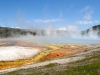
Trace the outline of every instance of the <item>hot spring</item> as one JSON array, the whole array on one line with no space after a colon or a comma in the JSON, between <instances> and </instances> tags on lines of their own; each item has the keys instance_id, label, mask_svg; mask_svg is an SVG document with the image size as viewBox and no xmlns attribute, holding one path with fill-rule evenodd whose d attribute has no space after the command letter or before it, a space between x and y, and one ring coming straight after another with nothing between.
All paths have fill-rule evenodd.
<instances>
[{"instance_id":1,"label":"hot spring","mask_svg":"<svg viewBox=\"0 0 100 75\"><path fill-rule=\"evenodd\" d=\"M13 61L19 59L27 59L32 57L40 52L39 49L26 47L12 46L7 46L5 47L0 47L0 61Z\"/></svg>"}]
</instances>

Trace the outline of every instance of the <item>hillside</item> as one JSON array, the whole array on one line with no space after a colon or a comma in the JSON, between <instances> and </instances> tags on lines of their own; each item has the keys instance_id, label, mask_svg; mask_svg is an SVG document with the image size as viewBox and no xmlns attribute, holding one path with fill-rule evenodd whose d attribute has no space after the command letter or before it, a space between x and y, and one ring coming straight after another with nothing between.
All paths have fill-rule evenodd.
<instances>
[{"instance_id":1,"label":"hillside","mask_svg":"<svg viewBox=\"0 0 100 75\"><path fill-rule=\"evenodd\" d=\"M23 35L31 34L32 35L36 35L36 31L31 31L23 29L14 28L4 27L0 27L0 37L3 38L11 37Z\"/></svg>"},{"instance_id":2,"label":"hillside","mask_svg":"<svg viewBox=\"0 0 100 75\"><path fill-rule=\"evenodd\" d=\"M98 35L96 36L100 37L100 25L96 25L86 30L82 31L82 35L84 36L85 35Z\"/></svg>"},{"instance_id":3,"label":"hillside","mask_svg":"<svg viewBox=\"0 0 100 75\"><path fill-rule=\"evenodd\" d=\"M66 34L67 32L67 30L63 32L62 30L56 30L54 31L50 30L52 31L48 30L36 29L31 30L25 29L12 28L6 27L0 27L0 37L3 38L12 37L16 37L22 35L20 36L29 34L35 36L36 35L45 36L43 35L48 35L49 32L49 35L55 33L56 33L56 35ZM100 25L96 25L86 30L82 31L81 32L81 33L83 36L87 35L85 36L90 35L95 35L96 37L96 35L100 37Z\"/></svg>"}]
</instances>

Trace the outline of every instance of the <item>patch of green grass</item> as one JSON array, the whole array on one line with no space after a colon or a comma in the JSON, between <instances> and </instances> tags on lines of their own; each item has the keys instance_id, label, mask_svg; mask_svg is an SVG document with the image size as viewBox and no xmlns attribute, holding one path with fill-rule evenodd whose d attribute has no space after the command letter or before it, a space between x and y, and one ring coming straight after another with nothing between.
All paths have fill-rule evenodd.
<instances>
[{"instance_id":1,"label":"patch of green grass","mask_svg":"<svg viewBox=\"0 0 100 75\"><path fill-rule=\"evenodd\" d=\"M99 48L100 48L100 46L96 47Z\"/></svg>"},{"instance_id":2,"label":"patch of green grass","mask_svg":"<svg viewBox=\"0 0 100 75\"><path fill-rule=\"evenodd\" d=\"M56 73L52 73L51 71L47 72L47 71L35 73L34 71L30 74L24 74L27 75L100 75L100 62L99 61L97 62L98 61L94 62L94 63L82 66L68 67L67 70L61 71L62 72L52 71ZM23 75L23 74L17 71L14 72L5 74L3 75ZM51 67L52 65L52 67L56 65L54 64L48 64L50 65L46 65L46 67ZM25 72L24 71L24 73L25 73Z\"/></svg>"},{"instance_id":3,"label":"patch of green grass","mask_svg":"<svg viewBox=\"0 0 100 75\"><path fill-rule=\"evenodd\" d=\"M96 58L100 58L100 54L96 55L89 57L83 60L85 61L86 60L90 60Z\"/></svg>"},{"instance_id":4,"label":"patch of green grass","mask_svg":"<svg viewBox=\"0 0 100 75\"><path fill-rule=\"evenodd\" d=\"M39 73L29 74L27 75L40 75L44 73L40 72Z\"/></svg>"},{"instance_id":5,"label":"patch of green grass","mask_svg":"<svg viewBox=\"0 0 100 75\"><path fill-rule=\"evenodd\" d=\"M82 62L92 60L90 59L94 59L97 58L95 59L100 58L100 54L96 54L98 55L94 55L86 58L82 60L79 60L75 62L71 62L68 64L73 64Z\"/></svg>"},{"instance_id":6,"label":"patch of green grass","mask_svg":"<svg viewBox=\"0 0 100 75\"><path fill-rule=\"evenodd\" d=\"M59 75L100 75L100 62L96 62L88 65L82 66L80 66L72 67L65 71L58 74Z\"/></svg>"},{"instance_id":7,"label":"patch of green grass","mask_svg":"<svg viewBox=\"0 0 100 75\"><path fill-rule=\"evenodd\" d=\"M48 68L53 67L57 65L57 63L51 63L49 64L43 67Z\"/></svg>"},{"instance_id":8,"label":"patch of green grass","mask_svg":"<svg viewBox=\"0 0 100 75\"><path fill-rule=\"evenodd\" d=\"M51 75L49 73L45 73L44 75Z\"/></svg>"},{"instance_id":9,"label":"patch of green grass","mask_svg":"<svg viewBox=\"0 0 100 75\"><path fill-rule=\"evenodd\" d=\"M12 71L14 72L4 73L6 74L0 74L2 75L19 75L18 71ZM16 74L16 73L17 73L18 74Z\"/></svg>"},{"instance_id":10,"label":"patch of green grass","mask_svg":"<svg viewBox=\"0 0 100 75\"><path fill-rule=\"evenodd\" d=\"M84 50L84 52L88 52L90 50L85 49L87 50Z\"/></svg>"}]
</instances>

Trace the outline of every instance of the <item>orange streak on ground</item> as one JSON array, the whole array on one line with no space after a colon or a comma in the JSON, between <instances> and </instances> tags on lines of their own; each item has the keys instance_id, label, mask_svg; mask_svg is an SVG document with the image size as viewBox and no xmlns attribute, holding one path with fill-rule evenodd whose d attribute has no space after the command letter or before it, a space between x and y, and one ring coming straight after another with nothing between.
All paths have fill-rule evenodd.
<instances>
[{"instance_id":1,"label":"orange streak on ground","mask_svg":"<svg viewBox=\"0 0 100 75\"><path fill-rule=\"evenodd\" d=\"M41 59L41 61L48 60L55 58L57 58L70 55L74 54L78 51L77 50L73 51L61 50L56 50L58 51L54 51L49 54L45 57Z\"/></svg>"}]
</instances>

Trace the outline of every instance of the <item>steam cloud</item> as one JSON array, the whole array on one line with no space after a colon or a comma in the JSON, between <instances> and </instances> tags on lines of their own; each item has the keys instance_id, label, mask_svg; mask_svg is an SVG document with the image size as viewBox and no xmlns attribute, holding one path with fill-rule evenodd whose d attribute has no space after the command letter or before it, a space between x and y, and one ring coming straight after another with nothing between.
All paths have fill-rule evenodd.
<instances>
[{"instance_id":1,"label":"steam cloud","mask_svg":"<svg viewBox=\"0 0 100 75\"><path fill-rule=\"evenodd\" d=\"M42 32L41 30L37 29L37 34L40 34L35 36L28 34L24 36L21 36L15 37L4 39L5 38L1 39L0 40L1 41L9 41L7 40L12 41L20 41L35 42L39 42L48 43L52 43L56 44L54 43L61 44L98 44L100 40L100 36L99 38L98 33L99 30L98 30L94 32L92 28L90 30L89 28L89 33L85 35L82 35L81 33L81 29L80 31L79 27L71 25L67 26L64 30L59 30L58 28L58 30L52 27L53 26L47 26L49 27L42 29L45 31ZM43 34L45 35L42 35Z\"/></svg>"},{"instance_id":2,"label":"steam cloud","mask_svg":"<svg viewBox=\"0 0 100 75\"><path fill-rule=\"evenodd\" d=\"M70 44L77 43L75 44L80 43L86 43L84 44L91 43L98 43L98 40L100 40L100 37L98 37L98 31L100 32L100 30L95 31L95 33L92 28L88 30L90 31L89 32L88 34L83 36L81 33L81 31L79 27L74 25L70 25L65 28L60 29L62 30L54 28L52 24L51 26L52 23L46 23L48 24L41 23L38 24L40 25L37 24L38 27L36 27L29 21L25 21L21 13L22 12L19 12L16 19L17 23L18 23L18 27L27 28L28 30L28 27L30 31L36 31L37 35L35 36L28 34L24 36L22 35L20 36L16 34L17 35L13 35L16 37L8 38L1 38L0 41L21 41L36 42L51 43L65 43L63 44L68 43L72 43ZM41 24L42 25L44 24L44 28L41 28Z\"/></svg>"},{"instance_id":3,"label":"steam cloud","mask_svg":"<svg viewBox=\"0 0 100 75\"><path fill-rule=\"evenodd\" d=\"M35 42L49 43L56 44L100 44L100 37L98 37L98 31L100 30L98 30L94 32L92 28L90 30L89 28L89 33L83 36L81 33L81 30L76 26L70 25L65 28L61 30L58 29L58 30L52 27L53 26L48 26L48 27L43 29L43 32L40 31L42 30L37 29L37 34L39 34L34 36L29 34L22 36L24 35L18 36L17 34L17 37L5 38L0 39L0 41L20 41ZM26 59L31 57L39 53L39 50L35 49L33 50L29 50L23 47L17 47L14 46L10 47L0 47L0 61L10 61L18 59ZM45 35L42 35L43 34Z\"/></svg>"}]
</instances>

